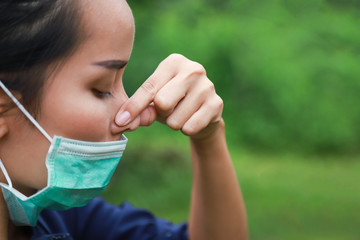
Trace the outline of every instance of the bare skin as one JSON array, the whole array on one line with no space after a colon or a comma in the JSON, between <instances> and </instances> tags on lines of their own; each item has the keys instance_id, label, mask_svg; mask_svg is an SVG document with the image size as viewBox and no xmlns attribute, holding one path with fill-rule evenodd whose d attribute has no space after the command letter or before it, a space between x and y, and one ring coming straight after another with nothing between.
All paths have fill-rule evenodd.
<instances>
[{"instance_id":1,"label":"bare skin","mask_svg":"<svg viewBox=\"0 0 360 240\"><path fill-rule=\"evenodd\" d=\"M195 240L238 240L247 239L247 229L244 203L225 140L225 129L222 117L223 103L201 65L178 54L173 54L160 63L154 72L129 99L123 89L123 75L125 65L116 69L105 67L95 63L114 60L127 62L131 54L134 36L134 20L126 1L121 0L83 1L85 29L92 34L64 64L60 70L45 83L40 115L36 121L52 136L55 134L70 138L91 141L107 141L119 139L122 133L135 130L140 126L149 126L157 120L176 130L181 130L190 140L193 168L193 186L189 227L190 239ZM25 118L19 110L14 108L8 114L0 115L0 156L16 188L28 196L46 186L47 174L45 164L46 153L50 144ZM0 239L7 239L12 236L16 230L10 222L2 196L0 196ZM0 91L0 105L10 100ZM6 183L4 176L0 172L0 181Z\"/></svg>"},{"instance_id":2,"label":"bare skin","mask_svg":"<svg viewBox=\"0 0 360 240\"><path fill-rule=\"evenodd\" d=\"M217 95L211 81L207 78L205 70L198 63L192 62L180 55L175 54L170 56L161 63L153 75L141 86L137 92L123 104L118 114L129 112L128 124L150 125L154 120L159 120L175 130L180 130L190 138L191 151L193 167L193 186L189 226L190 239L201 240L211 239L215 240L232 239L236 240L247 239L247 227L245 209L241 193L226 143L225 134L225 125L221 116L223 105L221 98Z\"/></svg>"}]
</instances>

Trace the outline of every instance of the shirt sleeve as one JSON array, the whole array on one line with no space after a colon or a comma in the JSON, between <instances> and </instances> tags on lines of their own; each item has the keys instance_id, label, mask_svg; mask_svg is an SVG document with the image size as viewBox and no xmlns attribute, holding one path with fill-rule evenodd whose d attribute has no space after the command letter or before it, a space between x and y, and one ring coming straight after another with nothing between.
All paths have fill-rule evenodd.
<instances>
[{"instance_id":1,"label":"shirt sleeve","mask_svg":"<svg viewBox=\"0 0 360 240\"><path fill-rule=\"evenodd\" d=\"M96 198L86 206L65 211L61 213L66 221L70 223L69 229L71 228L74 235L74 239L99 240L97 239L112 240L188 240L187 223L173 224L164 219L156 218L153 214L146 210L133 207L132 205L126 202L119 206L115 206L107 203L100 198Z\"/></svg>"}]
</instances>

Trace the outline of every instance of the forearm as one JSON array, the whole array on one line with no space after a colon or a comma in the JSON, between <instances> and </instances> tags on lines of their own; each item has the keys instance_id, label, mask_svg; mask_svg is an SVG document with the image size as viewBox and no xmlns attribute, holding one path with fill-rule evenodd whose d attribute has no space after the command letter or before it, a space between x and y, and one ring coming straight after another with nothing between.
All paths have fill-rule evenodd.
<instances>
[{"instance_id":1,"label":"forearm","mask_svg":"<svg viewBox=\"0 0 360 240\"><path fill-rule=\"evenodd\" d=\"M224 125L223 120L219 127L210 138L203 140L191 140L191 146L193 165L193 185L191 211L189 225L190 240L238 240L247 239L247 226L245 209L241 193L231 159L226 145Z\"/></svg>"}]
</instances>

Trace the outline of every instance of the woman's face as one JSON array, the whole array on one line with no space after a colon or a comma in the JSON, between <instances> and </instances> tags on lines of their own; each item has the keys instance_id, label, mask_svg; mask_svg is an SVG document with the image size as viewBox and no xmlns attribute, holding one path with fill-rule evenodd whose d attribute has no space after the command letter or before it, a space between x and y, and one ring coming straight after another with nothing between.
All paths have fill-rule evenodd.
<instances>
[{"instance_id":1,"label":"woman's face","mask_svg":"<svg viewBox=\"0 0 360 240\"><path fill-rule=\"evenodd\" d=\"M91 1L83 0L81 5L82 21L85 33L87 37L81 45L51 78L45 83L40 108L40 113L37 120L50 136L57 135L69 138L88 141L106 141L119 140L123 130L117 127L114 120L117 112L127 97L123 87L123 75L125 66L130 57L132 49L134 36L134 19L126 0L111 0ZM45 165L45 159L50 144L40 132L23 117L15 117L10 121L8 139L2 149L2 159L15 186L21 191L30 193L27 189L39 189L46 186L47 172ZM16 109L16 115L21 116L20 111Z\"/></svg>"},{"instance_id":2,"label":"woman's face","mask_svg":"<svg viewBox=\"0 0 360 240\"><path fill-rule=\"evenodd\" d=\"M45 85L40 117L39 122L51 135L55 134L71 138L90 141L107 141L119 139L121 133L115 124L114 120L116 112L127 98L123 85L122 79L125 66L130 57L134 36L134 23L132 14L125 0L107 0L105 1L85 1L84 17L83 22L86 26L86 32L90 37L85 42L55 75L54 80L50 79Z\"/></svg>"}]
</instances>

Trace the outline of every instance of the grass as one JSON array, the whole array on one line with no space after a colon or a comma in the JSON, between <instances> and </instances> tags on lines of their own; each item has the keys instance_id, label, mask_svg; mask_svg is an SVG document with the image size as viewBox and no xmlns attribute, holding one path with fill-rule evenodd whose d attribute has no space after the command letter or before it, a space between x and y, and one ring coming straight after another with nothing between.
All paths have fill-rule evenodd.
<instances>
[{"instance_id":1,"label":"grass","mask_svg":"<svg viewBox=\"0 0 360 240\"><path fill-rule=\"evenodd\" d=\"M350 159L325 159L319 158L303 159L295 156L269 157L254 155L244 155L239 154L236 167L243 190L247 207L250 230L253 239L337 239L348 240L360 238L360 204L360 162Z\"/></svg>"},{"instance_id":2,"label":"grass","mask_svg":"<svg viewBox=\"0 0 360 240\"><path fill-rule=\"evenodd\" d=\"M255 240L260 239L274 240L278 239L355 240L360 239L360 161L355 157L303 157L291 154L271 155L241 151L237 146L231 146L230 149L234 164L242 189L247 210L251 239ZM180 222L187 219L188 215L191 183L191 172L188 147L186 138L176 134L169 135L166 129L154 134L151 130L143 130L141 135L133 133L128 134L129 140L128 148L108 189L103 195L109 202L118 204L125 200L129 201L136 206L149 209L158 216L170 219L175 222Z\"/></svg>"}]
</instances>

